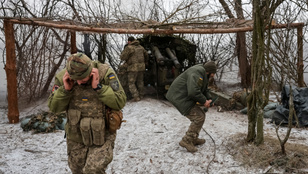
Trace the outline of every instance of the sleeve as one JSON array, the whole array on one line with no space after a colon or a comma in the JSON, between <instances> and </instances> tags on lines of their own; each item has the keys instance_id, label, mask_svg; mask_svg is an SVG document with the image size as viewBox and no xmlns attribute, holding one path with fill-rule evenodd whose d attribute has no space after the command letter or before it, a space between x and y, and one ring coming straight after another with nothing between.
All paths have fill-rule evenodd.
<instances>
[{"instance_id":1,"label":"sleeve","mask_svg":"<svg viewBox=\"0 0 308 174\"><path fill-rule=\"evenodd\" d=\"M130 55L134 52L134 49L130 46L126 46L122 53L121 52L120 58L121 60L125 60L129 59Z\"/></svg>"},{"instance_id":2,"label":"sleeve","mask_svg":"<svg viewBox=\"0 0 308 174\"><path fill-rule=\"evenodd\" d=\"M66 110L70 101L71 95L72 97L72 92L70 91L66 91L64 88L63 82L62 79L65 72L65 69L63 72L63 70L58 74L56 75L55 79L55 83L53 87L52 91L48 99L48 106L50 111L54 113L57 113L62 112Z\"/></svg>"},{"instance_id":3,"label":"sleeve","mask_svg":"<svg viewBox=\"0 0 308 174\"><path fill-rule=\"evenodd\" d=\"M103 80L101 81L102 87L100 90L97 90L99 98L99 100L105 104L109 107L116 110L120 110L125 106L126 102L126 95L119 81L117 76L114 71L110 68L109 68Z\"/></svg>"},{"instance_id":4,"label":"sleeve","mask_svg":"<svg viewBox=\"0 0 308 174\"><path fill-rule=\"evenodd\" d=\"M209 91L211 91L207 88L205 91L205 95L208 100L211 99L212 99L212 97Z\"/></svg>"},{"instance_id":5,"label":"sleeve","mask_svg":"<svg viewBox=\"0 0 308 174\"><path fill-rule=\"evenodd\" d=\"M195 101L195 102L199 102L200 104L204 104L206 102L207 98L202 92L201 90L203 82L204 79L196 74L189 74L187 80L187 89L188 97Z\"/></svg>"}]
</instances>

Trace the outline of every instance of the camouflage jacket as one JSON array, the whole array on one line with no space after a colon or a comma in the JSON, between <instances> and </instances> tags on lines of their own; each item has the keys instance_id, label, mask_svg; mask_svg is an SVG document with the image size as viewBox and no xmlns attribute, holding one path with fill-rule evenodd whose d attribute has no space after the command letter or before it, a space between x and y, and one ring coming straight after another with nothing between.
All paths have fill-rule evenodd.
<instances>
[{"instance_id":1,"label":"camouflage jacket","mask_svg":"<svg viewBox=\"0 0 308 174\"><path fill-rule=\"evenodd\" d=\"M127 45L121 54L120 59L126 61L127 65L128 65L127 70L128 71L145 71L145 62L149 61L148 60L148 56L147 52L140 44L138 40L136 40L131 43L132 44Z\"/></svg>"},{"instance_id":2,"label":"camouflage jacket","mask_svg":"<svg viewBox=\"0 0 308 174\"><path fill-rule=\"evenodd\" d=\"M112 68L111 68L106 64L102 64L96 61L92 63L94 68L98 68L99 72L100 79L100 83L103 87L101 89L96 91L97 93L98 100L104 104L112 109L119 110L123 108L126 102L126 95L115 73ZM70 99L74 96L74 88L70 91L66 91L64 88L63 77L65 73L66 69L64 69L56 75L55 80L55 84L53 88L52 92L48 100L48 106L51 112L57 113L67 111L70 103ZM78 85L76 81L74 86ZM91 87L89 90L93 90Z\"/></svg>"},{"instance_id":3,"label":"camouflage jacket","mask_svg":"<svg viewBox=\"0 0 308 174\"><path fill-rule=\"evenodd\" d=\"M191 67L181 74L174 80L169 89L166 95L166 97L179 111L182 115L186 115L190 112L191 108L195 106L197 102L203 105L206 101L207 100L211 99L211 96L208 89L208 79L205 68L202 64L200 64L192 67Z\"/></svg>"}]
</instances>

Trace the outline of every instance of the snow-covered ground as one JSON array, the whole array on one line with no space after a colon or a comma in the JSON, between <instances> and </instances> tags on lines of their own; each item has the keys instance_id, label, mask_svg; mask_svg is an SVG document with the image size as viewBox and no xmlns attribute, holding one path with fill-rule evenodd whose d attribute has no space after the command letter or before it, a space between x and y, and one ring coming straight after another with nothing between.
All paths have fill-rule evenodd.
<instances>
[{"instance_id":1,"label":"snow-covered ground","mask_svg":"<svg viewBox=\"0 0 308 174\"><path fill-rule=\"evenodd\" d=\"M231 137L239 133L247 135L247 116L242 114L238 111L233 111L217 112L215 107L211 108L206 115L206 120L199 136L206 139L206 143L198 147L198 152L193 154L188 152L178 144L190 124L189 120L180 114L168 101L150 98L146 98L139 102L128 102L123 110L124 118L127 122L123 123L121 128L118 132L114 152L114 159L108 167L107 173L126 174L136 173L145 174L163 173L166 174L194 174L209 173L213 174L220 173L240 174L259 173L267 173L269 166L258 168L247 167L240 162L235 160L229 152L228 144L235 142ZM6 87L6 78L4 69L0 67L0 81L5 83L0 83L0 174L67 174L71 173L67 163L66 142L64 138L64 131L57 131L53 133L44 133L34 134L31 132L24 132L19 124L8 124L7 114ZM43 99L25 108L19 105L20 111L20 118L42 111L48 111L46 99ZM292 138L288 139L288 143L302 144L307 145L308 141L307 137L308 133L308 129L297 129L293 128L291 134ZM239 81L235 72L226 74L222 80L216 83L223 89L230 91L230 81L235 88ZM270 123L270 119L264 119L264 134L277 139L274 125ZM280 128L281 135L285 134L286 128Z\"/></svg>"},{"instance_id":2,"label":"snow-covered ground","mask_svg":"<svg viewBox=\"0 0 308 174\"><path fill-rule=\"evenodd\" d=\"M125 174L132 173L148 174L161 173L199 174L204 173L264 173L266 169L251 168L242 165L229 154L227 144L231 141L230 137L238 133L247 133L247 116L235 111L216 112L216 107L211 108L206 115L206 120L200 134L201 137L206 139L206 143L198 147L198 152L193 154L188 152L177 144L188 128L190 122L175 109L168 101L150 98L146 98L138 102L128 102L123 110L124 118L127 122L123 123L121 128L118 132L114 152L114 159L108 167L107 173ZM67 164L66 141L64 138L64 131L59 131L52 133L46 133L34 134L31 132L24 132L19 124L8 124L6 109L0 109L0 174L31 174L35 173L46 174L56 173L59 174L67 174L71 173ZM291 134L293 138L287 141L291 143L308 144L308 140L302 137L307 137L308 129L293 129ZM47 109L46 100L41 100L31 107L21 110L20 118ZM275 129L268 119L264 119L264 134L275 137Z\"/></svg>"}]
</instances>

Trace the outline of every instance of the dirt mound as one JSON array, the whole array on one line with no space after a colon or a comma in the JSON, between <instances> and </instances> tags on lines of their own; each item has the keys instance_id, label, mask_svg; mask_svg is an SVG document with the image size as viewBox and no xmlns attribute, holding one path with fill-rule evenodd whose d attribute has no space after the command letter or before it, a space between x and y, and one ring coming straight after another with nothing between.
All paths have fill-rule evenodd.
<instances>
[{"instance_id":1,"label":"dirt mound","mask_svg":"<svg viewBox=\"0 0 308 174\"><path fill-rule=\"evenodd\" d=\"M268 171L264 173L270 173L280 171L284 173L308 173L307 167L308 161L308 146L300 144L287 143L285 147L286 147L286 155L282 155L280 145L278 139L273 138L265 136L264 139L264 145L256 146L245 141L246 135L241 133L233 136L229 138L227 145L229 152L229 154L233 156L235 160L239 161L243 166L255 168L261 168Z\"/></svg>"}]
</instances>

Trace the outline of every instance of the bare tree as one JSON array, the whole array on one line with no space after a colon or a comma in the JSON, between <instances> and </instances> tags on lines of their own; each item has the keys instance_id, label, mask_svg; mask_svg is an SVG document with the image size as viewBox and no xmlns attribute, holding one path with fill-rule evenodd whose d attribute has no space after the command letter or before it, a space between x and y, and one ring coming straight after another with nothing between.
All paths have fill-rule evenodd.
<instances>
[{"instance_id":1,"label":"bare tree","mask_svg":"<svg viewBox=\"0 0 308 174\"><path fill-rule=\"evenodd\" d=\"M300 63L298 59L299 56L297 43L300 44L298 38L300 34L298 29L287 28L285 29L281 29L273 30L271 41L270 50L271 55L274 56L270 59L273 69L273 84L277 83L279 87L278 89L281 90L285 84L285 82L287 79L287 73L286 71L289 67L287 62L289 61L290 69L292 83L296 84L300 84L298 76L300 72L298 72L297 65ZM275 15L275 22L282 23L292 23L299 19L304 17L308 17L306 13L301 13L306 10L296 5L306 6L303 3L299 5L300 1L295 4L291 2L285 2L277 8ZM308 56L302 58L307 62Z\"/></svg>"},{"instance_id":2,"label":"bare tree","mask_svg":"<svg viewBox=\"0 0 308 174\"><path fill-rule=\"evenodd\" d=\"M236 36L236 54L238 58L240 75L241 77L241 87L246 88L250 87L251 83L250 74L250 65L249 60L247 54L246 39L245 32L238 32ZM234 1L234 7L236 14L237 17L234 16L229 8L228 4L223 0L219 0L227 15L230 19L234 19L236 18L239 20L245 20L244 15L242 7L242 0L238 0Z\"/></svg>"},{"instance_id":3,"label":"bare tree","mask_svg":"<svg viewBox=\"0 0 308 174\"><path fill-rule=\"evenodd\" d=\"M0 15L11 17L25 17L45 19L63 20L82 25L93 26L107 25L111 23L121 23L122 27L126 25L139 27L141 26L157 28L169 27L173 25L179 25L187 23L194 23L215 22L223 20L226 16L221 13L221 6L216 6L211 13L208 13L210 0L200 1L196 0L169 2L158 0L134 1L123 8L120 0L113 1L109 0L105 1L95 0L66 0L36 1L35 5L26 0L7 0L0 2ZM65 58L70 45L68 32L58 30L17 25L16 24L15 29L17 33L17 47L18 85L24 89L22 95L34 93L35 97L45 93L50 85L51 78L60 66L64 66ZM250 34L242 35L235 40L234 34L214 35L190 35L178 34L182 37L187 38L195 43L198 47L197 58L197 63L201 63L210 60L215 60L219 62L219 66L222 70L227 66L231 66L235 61L234 57L244 57L250 54L250 49L251 42L245 41L241 37L246 37ZM85 52L91 57L100 61L109 63L116 70L120 62L119 57L128 36L128 35L121 36L114 34L77 33L81 35L89 36L77 43L79 50ZM242 2L238 0L233 3L225 2L232 5L233 9L229 8L230 14L224 5L224 14L228 13L229 18L236 15L240 19L247 17L250 11L243 14ZM38 91L30 92L30 85L35 86ZM241 47L248 44L246 54ZM305 0L292 2L299 3L302 7ZM249 68L246 67L246 77L249 77ZM275 68L275 70L283 70L282 64L279 68ZM33 67L40 67L40 70L32 70ZM237 54L231 54L235 48ZM241 67L242 58L238 61ZM31 78L30 83L27 82L27 78ZM43 84L33 85L33 83L41 83ZM142 37L142 35L134 35L137 37ZM39 45L33 46L38 43Z\"/></svg>"},{"instance_id":4,"label":"bare tree","mask_svg":"<svg viewBox=\"0 0 308 174\"><path fill-rule=\"evenodd\" d=\"M263 129L263 108L267 105L269 96L269 91L271 83L272 69L269 59L269 49L266 50L265 46L266 38L265 34L266 32L266 26L270 26L273 15L276 9L284 0L273 0L269 1L261 0L253 0L253 18L254 24L253 37L252 44L253 42L252 50L253 52L251 65L252 63L252 90L247 99L248 111L248 127L247 142L254 142L258 145L262 144L264 140ZM267 34L267 45L269 45L270 37L270 27L269 28Z\"/></svg>"},{"instance_id":5,"label":"bare tree","mask_svg":"<svg viewBox=\"0 0 308 174\"><path fill-rule=\"evenodd\" d=\"M27 99L27 101L35 99L43 95L45 95L55 74L60 66L61 66L64 59L69 48L67 44L69 38L62 35L62 31L42 27L38 28L38 27L19 25L15 25L15 34L17 58L17 69L18 91L19 97ZM15 1L11 0L1 4L2 14L13 17L16 16L21 16L35 18L44 17L50 18L57 8L56 8L58 1L49 1L44 4L41 4L41 8L31 9L26 1Z\"/></svg>"}]
</instances>

